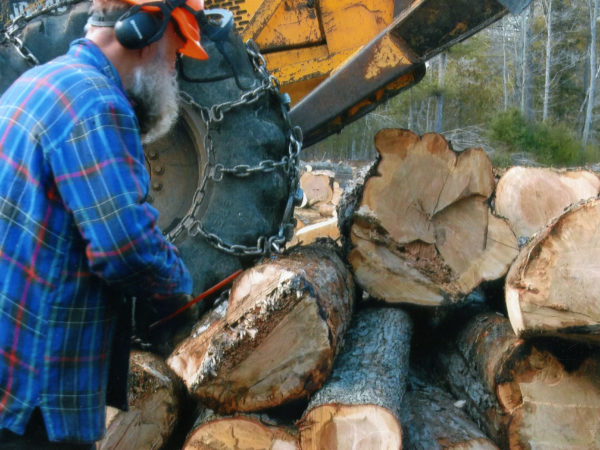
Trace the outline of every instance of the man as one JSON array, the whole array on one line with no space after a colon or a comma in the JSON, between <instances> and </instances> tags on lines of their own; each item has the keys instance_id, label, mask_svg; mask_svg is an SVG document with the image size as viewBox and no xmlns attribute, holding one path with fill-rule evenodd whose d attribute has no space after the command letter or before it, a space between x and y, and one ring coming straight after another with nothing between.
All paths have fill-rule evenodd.
<instances>
[{"instance_id":1,"label":"man","mask_svg":"<svg viewBox=\"0 0 600 450\"><path fill-rule=\"evenodd\" d=\"M23 74L0 98L0 318L0 448L90 448L104 434L107 388L116 323L124 307L124 296L150 298L162 313L174 310L192 290L192 281L174 246L167 243L157 226L157 211L145 201L149 183L141 142L150 142L167 132L177 116L177 94L174 69L177 52L200 59L207 57L199 41L199 30L193 12L203 9L202 0L172 0L161 7L140 5L144 0L94 0L85 38L73 42L67 54ZM149 37L136 32L146 21L154 24ZM128 43L127 27L134 28L136 43ZM118 389L122 394L127 377L120 377ZM125 27L125 37L116 38L120 27Z\"/></svg>"}]
</instances>

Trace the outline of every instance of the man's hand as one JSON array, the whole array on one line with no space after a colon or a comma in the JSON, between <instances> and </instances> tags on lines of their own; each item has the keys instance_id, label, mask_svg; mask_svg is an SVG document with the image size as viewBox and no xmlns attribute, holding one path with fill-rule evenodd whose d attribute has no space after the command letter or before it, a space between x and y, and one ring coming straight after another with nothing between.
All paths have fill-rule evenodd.
<instances>
[{"instance_id":1,"label":"man's hand","mask_svg":"<svg viewBox=\"0 0 600 450\"><path fill-rule=\"evenodd\" d=\"M153 344L162 344L171 339L177 332L180 328L184 328L188 325L193 324L197 318L197 306L194 305L168 320L159 324L156 323L168 317L191 301L192 297L186 293L157 299L136 299L134 315L135 331L135 335L143 341Z\"/></svg>"}]
</instances>

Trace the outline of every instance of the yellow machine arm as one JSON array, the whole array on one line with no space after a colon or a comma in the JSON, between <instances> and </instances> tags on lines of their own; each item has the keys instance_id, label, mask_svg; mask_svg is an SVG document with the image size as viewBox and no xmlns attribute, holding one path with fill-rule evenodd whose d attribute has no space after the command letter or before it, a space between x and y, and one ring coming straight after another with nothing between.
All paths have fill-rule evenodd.
<instances>
[{"instance_id":1,"label":"yellow machine arm","mask_svg":"<svg viewBox=\"0 0 600 450\"><path fill-rule=\"evenodd\" d=\"M519 14L532 0L240 0L206 0L206 8L227 8L235 14L237 30L244 39L251 39L256 42L265 56L268 68L281 82L283 91L288 93L292 100L291 119L303 129L307 146L335 132L396 94L420 81L425 72L424 62L446 48L466 38L510 12Z\"/></svg>"},{"instance_id":2,"label":"yellow machine arm","mask_svg":"<svg viewBox=\"0 0 600 450\"><path fill-rule=\"evenodd\" d=\"M304 145L307 146L339 130L345 125L367 113L379 104L421 80L425 73L425 61L446 48L464 39L497 20L508 12L517 13L525 8L532 0L205 0L205 8L227 9L234 14L236 29L244 40L251 39L257 43L266 60L268 69L281 82L281 90L289 94L292 101L291 120L304 131ZM58 0L10 0L0 5L0 25L24 9L39 4L47 5L56 4Z\"/></svg>"}]
</instances>

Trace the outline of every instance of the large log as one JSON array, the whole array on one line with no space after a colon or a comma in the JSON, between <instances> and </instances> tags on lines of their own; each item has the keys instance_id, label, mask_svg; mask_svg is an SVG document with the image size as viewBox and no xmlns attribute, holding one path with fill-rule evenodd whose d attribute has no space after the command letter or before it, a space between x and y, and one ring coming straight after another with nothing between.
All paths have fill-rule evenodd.
<instances>
[{"instance_id":1,"label":"large log","mask_svg":"<svg viewBox=\"0 0 600 450\"><path fill-rule=\"evenodd\" d=\"M180 419L184 389L180 381L160 357L150 353L137 351L132 351L130 358L130 371L128 380L129 398L129 411L125 412L111 407L107 408L106 435L96 446L100 450L158 449L162 447L171 437Z\"/></svg>"},{"instance_id":2,"label":"large log","mask_svg":"<svg viewBox=\"0 0 600 450\"><path fill-rule=\"evenodd\" d=\"M408 315L399 309L385 307L362 310L356 313L351 327L348 331L345 345L336 362L332 375L320 390L314 394L303 416L299 422L301 448L305 450L314 449L397 449L401 447L402 435L400 421L400 406L406 386L407 366L412 324Z\"/></svg>"},{"instance_id":3,"label":"large log","mask_svg":"<svg viewBox=\"0 0 600 450\"><path fill-rule=\"evenodd\" d=\"M427 134L421 138L408 130L381 130L374 140L381 157L376 174L367 179L359 206L354 212L350 235L352 246L348 258L354 269L357 282L373 296L392 303L405 302L436 306L444 303L460 301L484 280L498 279L505 275L518 250L516 238L504 220L492 215L487 201L495 188L490 160L482 149L469 149L459 153L454 152L440 134Z\"/></svg>"},{"instance_id":4,"label":"large log","mask_svg":"<svg viewBox=\"0 0 600 450\"><path fill-rule=\"evenodd\" d=\"M223 416L216 414L211 410L201 410L199 415L192 429L188 434L184 444L181 450L210 449L222 449L245 450L261 449L268 450L299 450L298 432L296 428L266 414L237 414L230 416Z\"/></svg>"},{"instance_id":5,"label":"large log","mask_svg":"<svg viewBox=\"0 0 600 450\"><path fill-rule=\"evenodd\" d=\"M507 276L505 287L506 302L510 320L514 330L519 336L554 335L568 338L600 342L600 233L600 199L594 199L571 206L565 213L557 218L523 247Z\"/></svg>"},{"instance_id":6,"label":"large log","mask_svg":"<svg viewBox=\"0 0 600 450\"><path fill-rule=\"evenodd\" d=\"M191 393L209 407L222 413L255 411L280 405L288 401L305 398L321 386L330 371L353 310L355 289L351 275L331 244L297 247L285 255L273 257L244 272L233 284L225 318L196 331L179 345L168 359L168 364L183 380Z\"/></svg>"},{"instance_id":7,"label":"large log","mask_svg":"<svg viewBox=\"0 0 600 450\"><path fill-rule=\"evenodd\" d=\"M499 180L495 191L494 210L496 214L507 219L512 230L518 238L524 237L528 238L542 229L565 210L570 205L589 198L597 196L600 191L600 178L591 171L571 171L543 168L512 167Z\"/></svg>"},{"instance_id":8,"label":"large log","mask_svg":"<svg viewBox=\"0 0 600 450\"><path fill-rule=\"evenodd\" d=\"M493 450L498 448L481 430L472 420L461 406L465 401L455 399L447 392L442 389L412 378L403 400L401 414L403 433L403 447L418 450L464 449Z\"/></svg>"},{"instance_id":9,"label":"large log","mask_svg":"<svg viewBox=\"0 0 600 450\"><path fill-rule=\"evenodd\" d=\"M455 345L439 356L441 368L453 394L458 398L466 400L466 408L487 434L502 448L557 448L564 449L587 448L600 448L600 357L582 346L576 348L572 343L561 347L566 341L540 341L524 340L516 337L507 319L499 314L487 313L475 317L461 332Z\"/></svg>"}]
</instances>

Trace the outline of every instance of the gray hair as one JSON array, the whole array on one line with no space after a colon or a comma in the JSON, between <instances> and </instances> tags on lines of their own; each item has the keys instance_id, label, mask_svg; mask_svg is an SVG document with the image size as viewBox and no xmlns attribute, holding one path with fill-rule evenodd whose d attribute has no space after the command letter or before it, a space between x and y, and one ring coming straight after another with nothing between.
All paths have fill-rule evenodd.
<instances>
[{"instance_id":1,"label":"gray hair","mask_svg":"<svg viewBox=\"0 0 600 450\"><path fill-rule=\"evenodd\" d=\"M83 30L87 33L94 24L90 23L91 18L93 13L101 14L102 15L109 14L120 11L125 12L125 10L132 6L122 0L93 0L89 10L89 14L90 16Z\"/></svg>"},{"instance_id":2,"label":"gray hair","mask_svg":"<svg viewBox=\"0 0 600 450\"><path fill-rule=\"evenodd\" d=\"M117 10L121 9L122 10L127 8L133 5L131 5L122 0L93 0L90 9L90 13L93 12L108 13Z\"/></svg>"}]
</instances>

